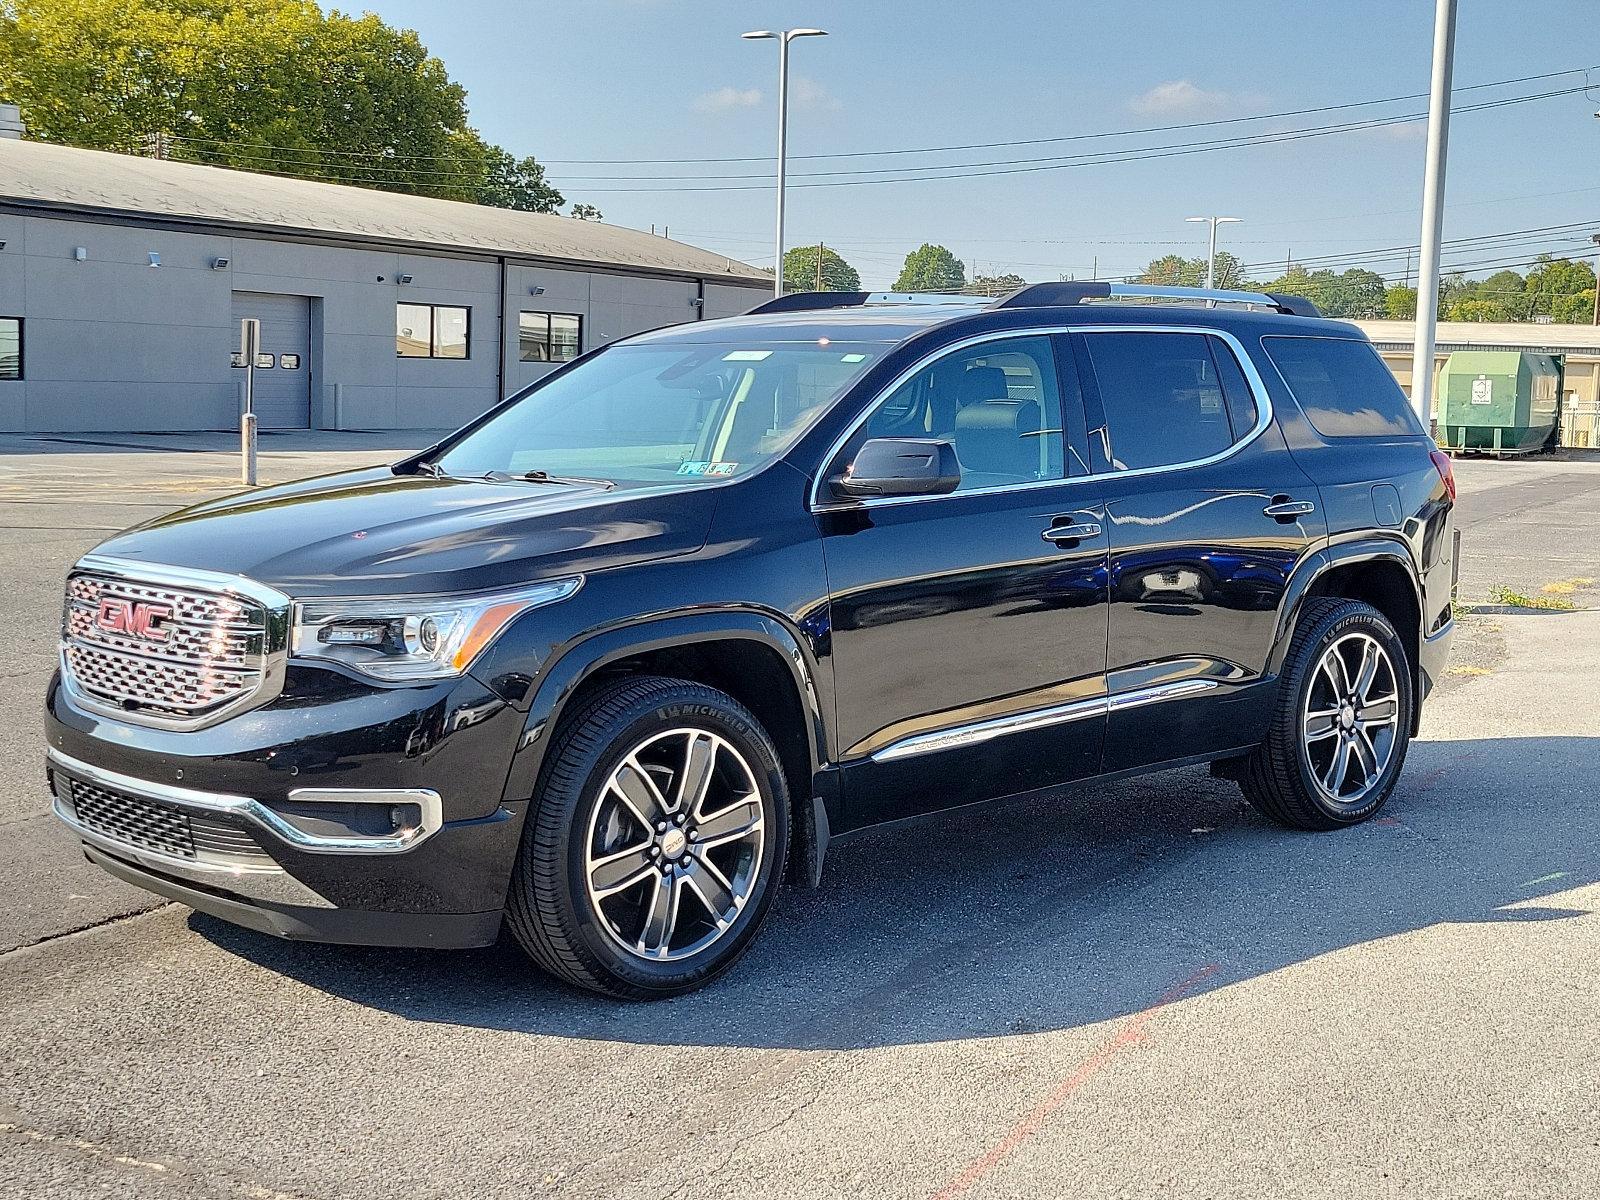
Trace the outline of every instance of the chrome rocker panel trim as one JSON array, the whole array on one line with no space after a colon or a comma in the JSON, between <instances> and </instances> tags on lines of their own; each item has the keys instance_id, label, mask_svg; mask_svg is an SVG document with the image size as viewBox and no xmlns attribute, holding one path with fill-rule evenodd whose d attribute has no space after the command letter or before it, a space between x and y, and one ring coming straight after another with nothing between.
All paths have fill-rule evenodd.
<instances>
[{"instance_id":1,"label":"chrome rocker panel trim","mask_svg":"<svg viewBox=\"0 0 1600 1200\"><path fill-rule=\"evenodd\" d=\"M184 807L243 818L295 849L313 853L356 854L390 854L408 851L442 828L442 803L439 793L430 789L365 789L309 788L293 790L287 799L297 803L369 803L416 804L421 812L421 823L414 829L392 837L348 837L316 835L304 831L261 802L249 797L207 792L150 782L100 768L52 749L47 752L51 762L63 770L103 787ZM112 839L105 839L111 848L127 849L126 844ZM82 827L65 817L58 809L57 814L76 828Z\"/></svg>"},{"instance_id":2,"label":"chrome rocker panel trim","mask_svg":"<svg viewBox=\"0 0 1600 1200\"><path fill-rule=\"evenodd\" d=\"M893 743L871 755L871 761L880 763L977 744L1011 734L1113 713L1211 690L1221 685L1215 680L1189 679L1111 696L1099 696L948 729L915 735Z\"/></svg>"}]
</instances>

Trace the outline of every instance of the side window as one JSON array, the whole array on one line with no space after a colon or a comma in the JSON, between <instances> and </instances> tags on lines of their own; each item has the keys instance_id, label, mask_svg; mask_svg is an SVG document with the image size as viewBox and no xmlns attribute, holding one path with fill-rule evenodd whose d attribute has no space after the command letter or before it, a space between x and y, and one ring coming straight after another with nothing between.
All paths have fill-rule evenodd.
<instances>
[{"instance_id":1,"label":"side window","mask_svg":"<svg viewBox=\"0 0 1600 1200\"><path fill-rule=\"evenodd\" d=\"M1249 435L1256 425L1258 413L1255 397L1231 348L1218 338L1208 338L1209 343L1225 395L1231 422L1233 438L1236 442Z\"/></svg>"},{"instance_id":2,"label":"side window","mask_svg":"<svg viewBox=\"0 0 1600 1200\"><path fill-rule=\"evenodd\" d=\"M1398 436L1425 432L1404 392L1369 341L1349 339L1271 336L1263 338L1263 344L1310 424L1324 437Z\"/></svg>"},{"instance_id":3,"label":"side window","mask_svg":"<svg viewBox=\"0 0 1600 1200\"><path fill-rule=\"evenodd\" d=\"M954 445L963 472L958 491L1062 478L1064 473L1064 442L1061 395L1051 339L1046 336L1005 338L957 351L929 365L884 398L852 445L852 451L868 438L911 437L945 439Z\"/></svg>"},{"instance_id":4,"label":"side window","mask_svg":"<svg viewBox=\"0 0 1600 1200\"><path fill-rule=\"evenodd\" d=\"M1129 470L1190 462L1225 450L1234 442L1226 400L1207 336L1200 334L1155 332L1086 332L1083 338L1105 413L1111 465L1114 470Z\"/></svg>"}]
</instances>

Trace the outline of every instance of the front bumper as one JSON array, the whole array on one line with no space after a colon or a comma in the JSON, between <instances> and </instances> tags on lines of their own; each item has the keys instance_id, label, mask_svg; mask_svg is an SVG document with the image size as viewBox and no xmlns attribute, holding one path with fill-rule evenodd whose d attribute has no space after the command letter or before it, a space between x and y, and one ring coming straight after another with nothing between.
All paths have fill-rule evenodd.
<instances>
[{"instance_id":1,"label":"front bumper","mask_svg":"<svg viewBox=\"0 0 1600 1200\"><path fill-rule=\"evenodd\" d=\"M90 861L127 882L238 924L282 937L361 944L460 947L489 944L497 933L527 802L503 802L504 785L523 717L469 678L443 687L361 688L307 678L278 701L205 730L180 732L133 725L78 707L56 678L47 698L48 773L56 814L78 836Z\"/></svg>"}]
</instances>

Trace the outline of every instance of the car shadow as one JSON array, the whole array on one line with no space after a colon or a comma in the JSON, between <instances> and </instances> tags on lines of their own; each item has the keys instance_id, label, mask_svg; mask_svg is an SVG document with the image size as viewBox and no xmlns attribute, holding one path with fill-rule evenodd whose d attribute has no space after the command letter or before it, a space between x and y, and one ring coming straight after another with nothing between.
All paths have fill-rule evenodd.
<instances>
[{"instance_id":1,"label":"car shadow","mask_svg":"<svg viewBox=\"0 0 1600 1200\"><path fill-rule=\"evenodd\" d=\"M280 942L196 913L190 926L225 951L349 1001L420 1021L643 1044L848 1049L988 1037L1073 1027L1140 1011L1187 981L1193 994L1225 987L1336 951L1446 923L1541 922L1588 914L1553 898L1600 878L1600 809L1591 798L1600 738L1543 737L1415 743L1394 797L1379 818L1353 829L1318 835L1283 830L1255 815L1232 785L1192 768L1053 797L972 808L861 834L832 848L821 890L784 890L754 948L729 975L696 994L648 1004L616 1003L562 986L538 973L508 942L476 952L395 951Z\"/></svg>"}]
</instances>

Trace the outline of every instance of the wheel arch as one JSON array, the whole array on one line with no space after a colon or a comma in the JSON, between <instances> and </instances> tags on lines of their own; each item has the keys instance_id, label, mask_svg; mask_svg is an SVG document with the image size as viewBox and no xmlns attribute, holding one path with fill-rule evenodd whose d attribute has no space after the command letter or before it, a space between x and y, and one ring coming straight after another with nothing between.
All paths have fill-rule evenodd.
<instances>
[{"instance_id":1,"label":"wheel arch","mask_svg":"<svg viewBox=\"0 0 1600 1200\"><path fill-rule=\"evenodd\" d=\"M1333 596L1365 602L1384 614L1401 638L1412 682L1413 696L1421 696L1420 661L1423 604L1418 585L1418 570L1409 547L1398 538L1370 537L1323 547L1303 562L1292 578L1281 608L1268 673L1280 675L1299 615L1310 598ZM1421 704L1412 704L1412 734L1417 733Z\"/></svg>"},{"instance_id":2,"label":"wheel arch","mask_svg":"<svg viewBox=\"0 0 1600 1200\"><path fill-rule=\"evenodd\" d=\"M816 877L828 834L830 808L835 821L839 815L826 766L826 729L817 681L817 666L800 636L777 617L755 609L666 615L591 634L567 647L541 671L507 781L505 800L524 800L535 793L551 731L578 700L598 686L625 675L654 674L694 680L726 692L752 712L774 740L791 794L791 835L795 844L790 859L798 876Z\"/></svg>"}]
</instances>

